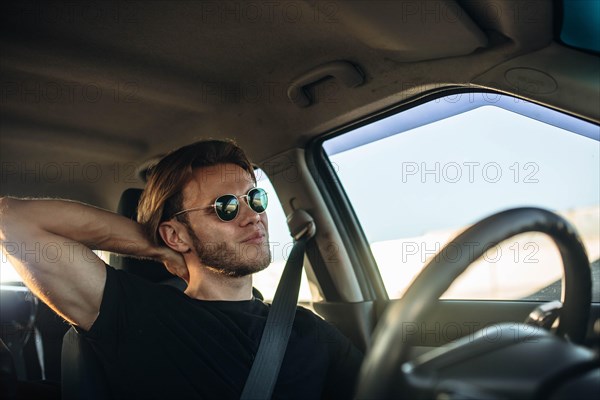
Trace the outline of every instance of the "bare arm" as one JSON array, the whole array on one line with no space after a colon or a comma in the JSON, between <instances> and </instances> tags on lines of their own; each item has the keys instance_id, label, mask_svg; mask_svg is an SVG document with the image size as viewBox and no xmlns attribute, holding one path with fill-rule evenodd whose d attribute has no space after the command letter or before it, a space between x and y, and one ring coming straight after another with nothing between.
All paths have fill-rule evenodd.
<instances>
[{"instance_id":1,"label":"bare arm","mask_svg":"<svg viewBox=\"0 0 600 400\"><path fill-rule=\"evenodd\" d=\"M114 213L76 202L59 200L21 200L9 198L0 198L0 238L2 250L29 288L41 299L68 321L87 330L91 327L98 314L106 278L104 264L92 250L103 250L163 261L170 271L187 280L187 271L181 255L166 247L155 247L147 239L137 223Z\"/></svg>"}]
</instances>

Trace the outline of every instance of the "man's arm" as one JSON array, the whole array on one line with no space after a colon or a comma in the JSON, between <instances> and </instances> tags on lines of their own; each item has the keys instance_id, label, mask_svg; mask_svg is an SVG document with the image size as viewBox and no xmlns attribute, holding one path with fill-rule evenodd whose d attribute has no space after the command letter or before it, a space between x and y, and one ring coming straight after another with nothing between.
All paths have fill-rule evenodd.
<instances>
[{"instance_id":1,"label":"man's arm","mask_svg":"<svg viewBox=\"0 0 600 400\"><path fill-rule=\"evenodd\" d=\"M187 269L181 255L166 247L157 248L147 240L139 224L124 217L104 210L72 201L54 200L21 200L10 198L0 198L0 239L2 250L32 292L68 321L88 330L98 315L106 278L104 263L92 250L103 250L140 257L153 258L164 262L170 272L187 279Z\"/></svg>"}]
</instances>

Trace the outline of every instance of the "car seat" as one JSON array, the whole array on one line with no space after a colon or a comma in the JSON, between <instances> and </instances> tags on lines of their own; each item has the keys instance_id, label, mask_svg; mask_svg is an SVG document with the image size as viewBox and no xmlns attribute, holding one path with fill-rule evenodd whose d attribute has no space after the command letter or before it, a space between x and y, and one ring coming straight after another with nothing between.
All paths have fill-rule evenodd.
<instances>
[{"instance_id":1,"label":"car seat","mask_svg":"<svg viewBox=\"0 0 600 400\"><path fill-rule=\"evenodd\" d=\"M61 378L62 384L62 399L91 399L96 400L113 398L110 394L106 375L94 351L90 345L72 326L67 332L63 339L61 364L62 374ZM167 284L185 291L186 283L181 278L171 275L161 263L149 260L141 260L130 257L115 254L111 254L109 264L115 268L124 270L156 283ZM124 191L120 199L117 212L131 219L135 220L137 216L137 208L142 189L131 188Z\"/></svg>"}]
</instances>

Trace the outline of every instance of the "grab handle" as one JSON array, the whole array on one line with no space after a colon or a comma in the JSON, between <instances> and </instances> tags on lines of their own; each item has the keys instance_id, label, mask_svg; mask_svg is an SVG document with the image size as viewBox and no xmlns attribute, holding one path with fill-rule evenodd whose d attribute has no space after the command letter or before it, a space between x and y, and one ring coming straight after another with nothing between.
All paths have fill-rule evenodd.
<instances>
[{"instance_id":1,"label":"grab handle","mask_svg":"<svg viewBox=\"0 0 600 400\"><path fill-rule=\"evenodd\" d=\"M359 86L363 83L365 79L363 74L358 67L346 61L334 61L319 66L312 69L293 80L288 88L287 93L289 99L299 107L307 107L313 102L305 88L308 86L328 77L332 77L340 81L348 88Z\"/></svg>"}]
</instances>

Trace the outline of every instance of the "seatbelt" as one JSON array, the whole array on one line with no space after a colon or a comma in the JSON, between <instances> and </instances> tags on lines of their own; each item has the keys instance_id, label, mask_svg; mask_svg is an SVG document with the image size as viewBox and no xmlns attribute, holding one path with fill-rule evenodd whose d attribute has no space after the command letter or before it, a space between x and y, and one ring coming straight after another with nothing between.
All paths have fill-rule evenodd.
<instances>
[{"instance_id":1,"label":"seatbelt","mask_svg":"<svg viewBox=\"0 0 600 400\"><path fill-rule=\"evenodd\" d=\"M270 399L277 380L282 361L284 357L295 317L306 243L315 234L315 227L311 216L303 210L295 210L288 218L288 225L292 234L296 241L292 249L276 291L266 322L258 349L252 366L241 396L241 400L261 400Z\"/></svg>"}]
</instances>

